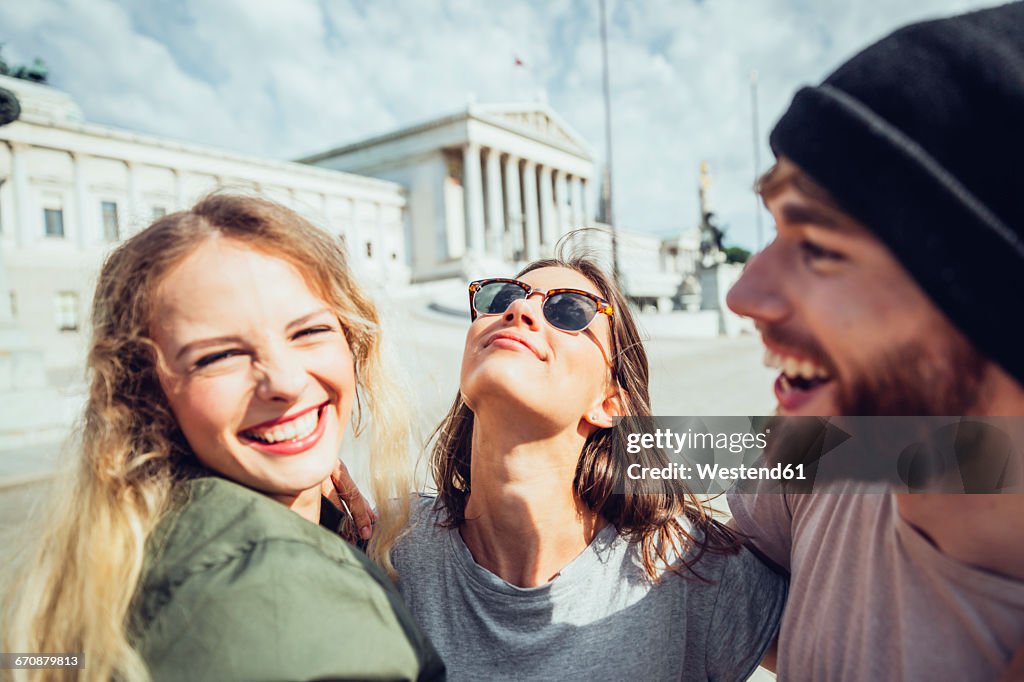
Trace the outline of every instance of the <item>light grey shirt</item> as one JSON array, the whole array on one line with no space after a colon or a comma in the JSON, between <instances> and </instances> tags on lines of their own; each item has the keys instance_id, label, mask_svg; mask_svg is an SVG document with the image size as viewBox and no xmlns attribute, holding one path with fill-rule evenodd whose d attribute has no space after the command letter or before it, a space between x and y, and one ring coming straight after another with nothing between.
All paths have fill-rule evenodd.
<instances>
[{"instance_id":1,"label":"light grey shirt","mask_svg":"<svg viewBox=\"0 0 1024 682\"><path fill-rule=\"evenodd\" d=\"M396 545L392 555L399 573L398 587L414 615L443 658L451 680L705 680L743 680L753 672L776 633L786 595L786 582L745 550L735 555L705 554L695 568L712 584L670 573L653 584L643 570L637 546L619 537L611 525L605 527L585 550L546 585L530 588L515 587L476 563L457 530L443 528L432 497L414 498L411 530Z\"/></svg>"},{"instance_id":2,"label":"light grey shirt","mask_svg":"<svg viewBox=\"0 0 1024 682\"><path fill-rule=\"evenodd\" d=\"M790 593L780 637L778 667L779 679L865 682L909 680L995 680L1024 641L1024 582L961 563L941 552L898 514L893 494L851 492L843 494L732 494L728 500L736 524L762 553L792 575Z\"/></svg>"}]
</instances>

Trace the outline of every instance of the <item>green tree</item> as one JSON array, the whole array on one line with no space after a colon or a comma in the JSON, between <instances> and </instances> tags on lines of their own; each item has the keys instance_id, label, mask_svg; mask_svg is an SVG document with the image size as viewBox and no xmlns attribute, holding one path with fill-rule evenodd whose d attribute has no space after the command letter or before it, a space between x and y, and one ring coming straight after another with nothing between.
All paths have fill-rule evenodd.
<instances>
[{"instance_id":1,"label":"green tree","mask_svg":"<svg viewBox=\"0 0 1024 682\"><path fill-rule=\"evenodd\" d=\"M729 246L724 248L724 252L726 255L726 261L730 263L746 263L749 259L751 255L751 251L738 246Z\"/></svg>"}]
</instances>

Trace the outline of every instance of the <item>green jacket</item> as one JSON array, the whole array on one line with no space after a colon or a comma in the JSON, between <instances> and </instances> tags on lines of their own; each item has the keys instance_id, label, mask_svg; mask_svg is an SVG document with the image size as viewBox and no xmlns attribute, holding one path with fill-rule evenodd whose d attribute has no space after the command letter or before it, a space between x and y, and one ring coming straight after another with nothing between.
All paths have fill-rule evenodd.
<instances>
[{"instance_id":1,"label":"green jacket","mask_svg":"<svg viewBox=\"0 0 1024 682\"><path fill-rule=\"evenodd\" d=\"M186 501L175 506L150 537L142 580L133 606L129 632L155 680L409 680L444 679L444 667L430 643L415 624L390 581L364 555L329 530L313 524L270 498L222 478L206 476L185 483Z\"/></svg>"}]
</instances>

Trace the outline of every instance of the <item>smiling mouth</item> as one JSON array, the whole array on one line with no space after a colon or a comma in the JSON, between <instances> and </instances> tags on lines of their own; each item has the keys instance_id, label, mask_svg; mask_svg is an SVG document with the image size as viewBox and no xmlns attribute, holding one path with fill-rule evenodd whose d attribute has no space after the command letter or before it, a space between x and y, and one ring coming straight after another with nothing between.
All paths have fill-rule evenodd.
<instances>
[{"instance_id":1,"label":"smiling mouth","mask_svg":"<svg viewBox=\"0 0 1024 682\"><path fill-rule=\"evenodd\" d=\"M775 393L781 407L787 411L794 411L811 399L832 383L833 379L827 368L812 360L765 349L764 366L780 370L774 386Z\"/></svg>"},{"instance_id":2,"label":"smiling mouth","mask_svg":"<svg viewBox=\"0 0 1024 682\"><path fill-rule=\"evenodd\" d=\"M315 407L298 416L283 423L274 424L264 427L256 427L242 431L238 434L244 439L268 445L283 443L297 443L311 436L316 431L328 402Z\"/></svg>"},{"instance_id":3,"label":"smiling mouth","mask_svg":"<svg viewBox=\"0 0 1024 682\"><path fill-rule=\"evenodd\" d=\"M509 347L513 349L528 350L539 359L543 360L545 359L540 352L524 339L512 334L502 333L498 333L492 337L486 342L485 347L497 345L500 347Z\"/></svg>"}]
</instances>

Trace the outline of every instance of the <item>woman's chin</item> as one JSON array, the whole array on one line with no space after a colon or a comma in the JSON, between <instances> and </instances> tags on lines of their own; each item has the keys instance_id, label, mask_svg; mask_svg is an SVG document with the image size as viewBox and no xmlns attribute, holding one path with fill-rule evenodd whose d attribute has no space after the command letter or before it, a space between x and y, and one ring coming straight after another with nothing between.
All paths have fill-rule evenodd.
<instances>
[{"instance_id":1,"label":"woman's chin","mask_svg":"<svg viewBox=\"0 0 1024 682\"><path fill-rule=\"evenodd\" d=\"M255 490L273 495L297 494L318 486L329 477L336 464L340 447L340 440L335 438L326 439L312 448L299 454L285 456L269 455L250 451L247 455L239 458L240 472L221 471L225 476Z\"/></svg>"},{"instance_id":2,"label":"woman's chin","mask_svg":"<svg viewBox=\"0 0 1024 682\"><path fill-rule=\"evenodd\" d=\"M546 382L544 378L538 375L535 368L518 361L515 357L507 358L492 358L468 372L463 373L460 390L470 405L473 398L477 399L499 397L503 400L521 402L536 400Z\"/></svg>"}]
</instances>

